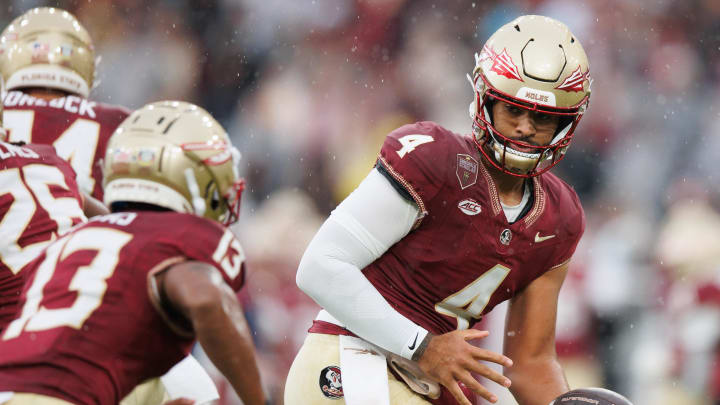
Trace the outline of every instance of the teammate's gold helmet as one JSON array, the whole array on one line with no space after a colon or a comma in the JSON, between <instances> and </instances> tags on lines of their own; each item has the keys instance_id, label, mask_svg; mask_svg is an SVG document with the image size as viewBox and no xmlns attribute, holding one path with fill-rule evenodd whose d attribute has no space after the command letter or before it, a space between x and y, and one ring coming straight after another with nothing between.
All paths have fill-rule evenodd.
<instances>
[{"instance_id":1,"label":"teammate's gold helmet","mask_svg":"<svg viewBox=\"0 0 720 405\"><path fill-rule=\"evenodd\" d=\"M15 19L8 25L0 36L0 70L6 89L14 89L30 87L41 87L57 89L87 98L93 85L95 72L95 63L94 48L89 34L72 14L62 9L44 7L32 9Z\"/></svg>"},{"instance_id":2,"label":"teammate's gold helmet","mask_svg":"<svg viewBox=\"0 0 720 405\"><path fill-rule=\"evenodd\" d=\"M503 172L522 177L536 176L550 169L563 158L571 141L573 133L588 105L591 82L587 57L579 41L562 22L543 16L530 15L520 17L503 26L490 37L479 54L475 54L476 64L470 79L475 95L470 110L476 143L489 162ZM558 129L549 145L538 146L511 139L498 132L493 125L491 110L492 104L497 99L527 110L560 116ZM530 150L535 150L531 154L520 150Z\"/></svg>"},{"instance_id":3,"label":"teammate's gold helmet","mask_svg":"<svg viewBox=\"0 0 720 405\"><path fill-rule=\"evenodd\" d=\"M241 154L233 147L227 134L220 124L205 110L190 103L178 101L162 101L149 104L131 114L116 130L109 142L104 165L104 200L107 206L120 202L135 202L150 204L181 212L192 213L212 219L227 225L236 221L239 214L241 192L245 182L239 177L237 165Z\"/></svg>"}]
</instances>

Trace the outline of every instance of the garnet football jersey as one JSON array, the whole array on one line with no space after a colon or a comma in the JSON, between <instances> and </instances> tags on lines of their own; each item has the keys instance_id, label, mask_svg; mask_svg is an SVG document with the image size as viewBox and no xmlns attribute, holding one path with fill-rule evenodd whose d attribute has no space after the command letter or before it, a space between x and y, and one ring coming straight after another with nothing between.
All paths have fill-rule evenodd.
<instances>
[{"instance_id":1,"label":"garnet football jersey","mask_svg":"<svg viewBox=\"0 0 720 405\"><path fill-rule=\"evenodd\" d=\"M75 180L75 173L68 163L56 155L52 147L45 145L26 145L20 146L0 141L0 332L12 318L16 310L23 283L21 270L41 253L42 249L59 235L64 233L74 225L85 220L82 208L82 199Z\"/></svg>"},{"instance_id":2,"label":"garnet football jersey","mask_svg":"<svg viewBox=\"0 0 720 405\"><path fill-rule=\"evenodd\" d=\"M545 272L566 263L572 255L584 229L584 215L576 193L565 183L550 173L531 179L534 196L533 206L517 222L509 223L505 217L495 185L481 160L481 155L471 137L455 134L431 122L420 122L397 129L388 136L381 150L378 162L389 175L407 191L420 209L421 215L412 231L366 268L362 272L387 301L403 315L435 334L439 334L470 327L497 304L512 297Z\"/></svg>"},{"instance_id":3,"label":"garnet football jersey","mask_svg":"<svg viewBox=\"0 0 720 405\"><path fill-rule=\"evenodd\" d=\"M56 397L73 403L115 405L139 383L149 378L161 376L187 355L194 341L190 326L159 301L153 275L180 261L201 261L211 264L219 270L227 284L237 291L243 284L244 254L238 241L229 230L214 222L194 215L171 212L124 212L95 218L77 227L49 246L29 268L30 273L21 298L22 310L0 335L0 391L28 392Z\"/></svg>"},{"instance_id":4,"label":"garnet football jersey","mask_svg":"<svg viewBox=\"0 0 720 405\"><path fill-rule=\"evenodd\" d=\"M71 163L77 175L77 180L82 190L103 202L103 179L100 160L104 158L109 138L120 123L130 114L126 108L99 103L71 95L47 101L43 99L33 97L20 91L9 91L4 100L4 125L9 131L8 140L12 142L21 142L53 145L60 156Z\"/></svg>"}]
</instances>

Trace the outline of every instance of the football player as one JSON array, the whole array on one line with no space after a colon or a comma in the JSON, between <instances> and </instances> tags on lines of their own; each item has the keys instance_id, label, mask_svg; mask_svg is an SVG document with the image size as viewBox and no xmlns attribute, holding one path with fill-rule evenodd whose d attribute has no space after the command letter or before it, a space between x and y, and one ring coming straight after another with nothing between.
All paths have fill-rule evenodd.
<instances>
[{"instance_id":1,"label":"football player","mask_svg":"<svg viewBox=\"0 0 720 405\"><path fill-rule=\"evenodd\" d=\"M10 142L36 143L53 145L61 157L69 161L77 174L77 179L81 189L99 200L103 200L101 163L108 141L113 132L129 113L125 108L96 102L87 99L95 83L95 72L96 60L92 41L87 31L72 14L62 9L50 8L34 8L13 20L0 35L0 73L4 78L5 89L9 91L4 99L5 108L4 119Z\"/></svg>"},{"instance_id":2,"label":"football player","mask_svg":"<svg viewBox=\"0 0 720 405\"><path fill-rule=\"evenodd\" d=\"M264 401L252 340L235 293L244 281L244 253L236 237L224 226L237 220L243 183L236 172L239 155L221 126L203 109L185 102L157 102L134 112L118 129L110 142L104 167L105 201L113 212L76 227L47 247L33 264L21 298L21 310L0 336L0 392L4 392L9 404L116 404L140 382L163 374L186 355L197 339L217 368L225 375L245 404L261 405Z\"/></svg>"},{"instance_id":3,"label":"football player","mask_svg":"<svg viewBox=\"0 0 720 405\"><path fill-rule=\"evenodd\" d=\"M0 332L9 323L15 313L25 277L28 272L23 270L51 242L77 224L87 220L83 211L84 199L75 180L75 173L68 163L58 156L51 146L10 143L4 141L5 132L0 119ZM0 118L3 112L0 105Z\"/></svg>"},{"instance_id":4,"label":"football player","mask_svg":"<svg viewBox=\"0 0 720 405\"><path fill-rule=\"evenodd\" d=\"M86 30L70 12L55 8L33 8L14 20L0 35L0 70L8 93L3 100L6 106L4 115L9 141L53 145L60 156L70 162L77 175L77 182L83 192L96 198L84 198L85 212L88 217L107 213L107 209L98 201L103 199L102 176L101 166L109 138L118 125L128 116L129 111L122 107L99 103L86 99L95 84L96 59L91 38ZM207 376L195 359L188 357L178 368L184 372L173 375L186 377L165 380L165 385L149 385L158 389L190 379L197 381L209 381ZM132 395L126 405L131 405L137 401L148 403L148 397L163 397L166 393L143 389ZM207 384L204 390L212 389L217 398L215 387ZM14 302L19 296L14 293Z\"/></svg>"},{"instance_id":5,"label":"football player","mask_svg":"<svg viewBox=\"0 0 720 405\"><path fill-rule=\"evenodd\" d=\"M455 134L433 122L422 122L398 128L387 136L376 165L359 187L334 210L307 248L297 271L297 285L323 307L288 373L285 395L285 405L315 405L343 403L406 404L469 404L476 399L467 389L494 403L498 398L472 377L475 373L508 388L523 405L546 405L569 388L556 356L554 342L557 298L571 258L585 226L583 210L574 189L547 171L562 159L588 104L590 85L588 59L579 41L562 22L542 16L521 16L493 33L477 56L471 79L475 97L470 109L474 124L471 136ZM504 355L477 348L467 341L485 337L490 332L468 329L500 302L510 300L504 335ZM504 376L490 368L485 361L504 365ZM340 386L327 378L328 370L334 370Z\"/></svg>"}]
</instances>

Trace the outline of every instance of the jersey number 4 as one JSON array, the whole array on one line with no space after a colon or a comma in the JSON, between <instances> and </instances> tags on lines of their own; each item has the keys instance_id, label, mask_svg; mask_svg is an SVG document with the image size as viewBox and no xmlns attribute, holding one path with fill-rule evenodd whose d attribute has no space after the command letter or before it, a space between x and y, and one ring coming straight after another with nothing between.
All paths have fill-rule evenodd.
<instances>
[{"instance_id":1,"label":"jersey number 4","mask_svg":"<svg viewBox=\"0 0 720 405\"><path fill-rule=\"evenodd\" d=\"M85 228L64 237L49 246L43 261L37 269L29 289L26 294L26 301L22 308L21 316L9 324L3 336L3 340L15 338L23 331L39 331L64 326L79 329L92 312L100 306L107 287L106 281L114 272L118 262L120 250L132 239L132 235L115 229L99 228ZM53 277L56 269L73 254L82 251L88 251L94 254L90 263L78 266L68 286L68 293L77 292L76 298L69 307L52 309L42 306L44 288ZM66 265L57 277L64 277L70 269Z\"/></svg>"},{"instance_id":2,"label":"jersey number 4","mask_svg":"<svg viewBox=\"0 0 720 405\"><path fill-rule=\"evenodd\" d=\"M471 319L479 319L483 311L487 305L492 295L507 276L511 270L503 265L497 264L474 281L458 292L451 295L435 305L435 310L439 313L457 318L458 330L468 329Z\"/></svg>"},{"instance_id":3,"label":"jersey number 4","mask_svg":"<svg viewBox=\"0 0 720 405\"><path fill-rule=\"evenodd\" d=\"M395 152L402 158L408 153L412 152L416 148L421 145L427 143L433 142L434 138L428 135L412 134L413 135L408 135L398 138L398 140L403 147L399 150Z\"/></svg>"}]
</instances>

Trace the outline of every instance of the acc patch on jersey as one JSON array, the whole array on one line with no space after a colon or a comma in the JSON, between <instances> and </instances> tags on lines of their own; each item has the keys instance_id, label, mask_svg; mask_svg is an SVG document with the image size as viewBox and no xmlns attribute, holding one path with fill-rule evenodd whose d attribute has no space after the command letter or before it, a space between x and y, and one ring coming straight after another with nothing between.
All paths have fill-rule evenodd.
<instances>
[{"instance_id":1,"label":"acc patch on jersey","mask_svg":"<svg viewBox=\"0 0 720 405\"><path fill-rule=\"evenodd\" d=\"M321 372L319 378L319 384L321 391L325 397L332 399L340 399L344 397L342 386L341 374L339 366L327 366Z\"/></svg>"},{"instance_id":2,"label":"acc patch on jersey","mask_svg":"<svg viewBox=\"0 0 720 405\"><path fill-rule=\"evenodd\" d=\"M462 190L473 185L476 183L478 174L478 162L472 156L465 154L457 154L457 165L456 174Z\"/></svg>"},{"instance_id":3,"label":"acc patch on jersey","mask_svg":"<svg viewBox=\"0 0 720 405\"><path fill-rule=\"evenodd\" d=\"M458 203L458 207L464 214L472 216L481 213L481 207L479 203L475 200L471 198L462 200Z\"/></svg>"}]
</instances>

